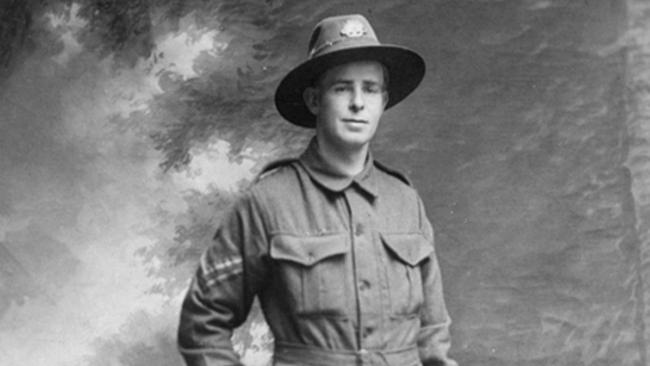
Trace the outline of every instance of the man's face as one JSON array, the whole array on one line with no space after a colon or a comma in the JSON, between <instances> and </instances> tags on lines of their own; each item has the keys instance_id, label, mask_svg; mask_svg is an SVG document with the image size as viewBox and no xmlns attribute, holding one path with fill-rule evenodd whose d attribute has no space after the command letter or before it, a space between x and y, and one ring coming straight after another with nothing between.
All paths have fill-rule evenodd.
<instances>
[{"instance_id":1,"label":"man's face","mask_svg":"<svg viewBox=\"0 0 650 366\"><path fill-rule=\"evenodd\" d=\"M316 115L316 132L320 143L328 144L332 147L348 150L361 148L369 143L375 133L388 99L384 81L384 70L380 63L372 61L364 61L345 64L332 68L323 74L316 86L305 91L305 102L312 113Z\"/></svg>"}]
</instances>

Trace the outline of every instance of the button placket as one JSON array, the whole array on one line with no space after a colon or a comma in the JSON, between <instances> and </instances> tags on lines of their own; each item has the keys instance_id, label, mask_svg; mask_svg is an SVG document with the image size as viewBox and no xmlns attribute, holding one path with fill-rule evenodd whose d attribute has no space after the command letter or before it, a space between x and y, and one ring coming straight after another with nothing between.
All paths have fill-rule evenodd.
<instances>
[{"instance_id":1,"label":"button placket","mask_svg":"<svg viewBox=\"0 0 650 366\"><path fill-rule=\"evenodd\" d=\"M374 236L371 228L373 204L368 199L367 195L363 195L359 190L353 187L346 192L350 210L350 228L354 242L355 258L355 275L357 291L357 306L359 313L358 321L359 347L373 347L372 340L370 344L366 342L375 337L366 338L369 334L367 330L369 323L374 323L382 305L377 304L376 277L378 266L378 258L373 240Z\"/></svg>"}]
</instances>

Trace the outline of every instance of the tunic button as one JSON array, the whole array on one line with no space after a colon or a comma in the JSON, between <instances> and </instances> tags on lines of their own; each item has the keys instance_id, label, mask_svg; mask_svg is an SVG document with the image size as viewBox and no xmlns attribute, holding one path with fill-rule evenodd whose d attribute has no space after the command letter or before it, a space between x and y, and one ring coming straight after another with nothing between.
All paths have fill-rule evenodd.
<instances>
[{"instance_id":1,"label":"tunic button","mask_svg":"<svg viewBox=\"0 0 650 366\"><path fill-rule=\"evenodd\" d=\"M374 329L373 327L365 327L364 330L364 337L367 337L373 333Z\"/></svg>"},{"instance_id":2,"label":"tunic button","mask_svg":"<svg viewBox=\"0 0 650 366\"><path fill-rule=\"evenodd\" d=\"M364 225L360 223L357 223L355 229L355 235L359 236L364 234Z\"/></svg>"},{"instance_id":3,"label":"tunic button","mask_svg":"<svg viewBox=\"0 0 650 366\"><path fill-rule=\"evenodd\" d=\"M370 282L366 280L363 280L359 281L359 289L361 290L365 290L369 288L371 284L370 283Z\"/></svg>"}]
</instances>

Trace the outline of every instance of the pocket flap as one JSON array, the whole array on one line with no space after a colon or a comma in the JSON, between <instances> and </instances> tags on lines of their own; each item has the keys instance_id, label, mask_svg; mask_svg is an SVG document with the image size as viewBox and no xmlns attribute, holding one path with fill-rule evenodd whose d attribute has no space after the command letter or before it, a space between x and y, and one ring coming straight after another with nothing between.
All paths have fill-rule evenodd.
<instances>
[{"instance_id":1,"label":"pocket flap","mask_svg":"<svg viewBox=\"0 0 650 366\"><path fill-rule=\"evenodd\" d=\"M401 260L412 266L416 266L420 262L428 257L434 250L432 245L421 233L408 233L390 234L382 233L381 235L383 243Z\"/></svg>"},{"instance_id":2,"label":"pocket flap","mask_svg":"<svg viewBox=\"0 0 650 366\"><path fill-rule=\"evenodd\" d=\"M347 253L349 247L346 233L336 234L312 236L278 235L272 237L270 247L270 255L273 259L291 261L306 266L311 266L320 261L329 257Z\"/></svg>"}]
</instances>

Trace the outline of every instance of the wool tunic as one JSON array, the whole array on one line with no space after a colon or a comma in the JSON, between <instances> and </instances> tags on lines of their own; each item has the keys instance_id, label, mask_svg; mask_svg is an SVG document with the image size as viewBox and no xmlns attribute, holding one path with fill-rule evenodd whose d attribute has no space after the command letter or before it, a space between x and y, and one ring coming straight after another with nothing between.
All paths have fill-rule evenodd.
<instances>
[{"instance_id":1,"label":"wool tunic","mask_svg":"<svg viewBox=\"0 0 650 366\"><path fill-rule=\"evenodd\" d=\"M402 175L380 164L369 154L363 171L353 178L340 175L320 156L315 138L300 158L272 164L243 194L220 225L209 248L204 253L183 304L178 339L180 351L189 366L241 365L230 339L233 329L244 323L256 295L275 340L273 361L275 366L302 365L324 366L371 365L409 366L414 365L457 365L448 355L450 318L445 305L440 271L434 247L434 234L419 195Z\"/></svg>"}]
</instances>

